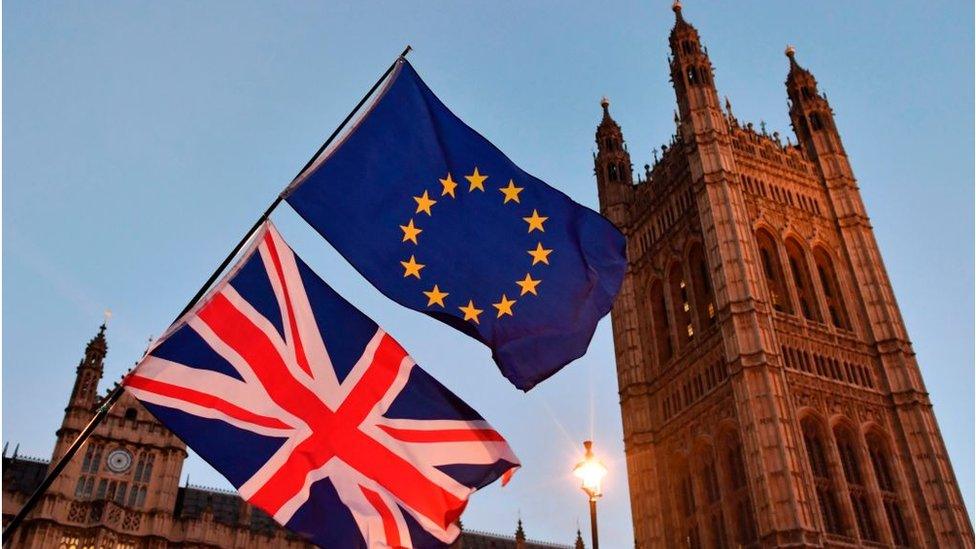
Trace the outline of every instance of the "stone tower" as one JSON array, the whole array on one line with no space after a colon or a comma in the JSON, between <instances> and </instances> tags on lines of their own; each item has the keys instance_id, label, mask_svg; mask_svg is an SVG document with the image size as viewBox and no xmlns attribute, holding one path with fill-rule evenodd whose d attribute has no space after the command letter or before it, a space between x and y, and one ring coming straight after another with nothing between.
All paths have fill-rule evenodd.
<instances>
[{"instance_id":1,"label":"stone tower","mask_svg":"<svg viewBox=\"0 0 976 549\"><path fill-rule=\"evenodd\" d=\"M185 445L153 417L126 392L113 407L104 421L56 479L18 533L18 546L53 547L69 547L73 539L80 546L129 547L117 532L149 532L165 521L160 517L171 514L176 505L181 468L186 455ZM101 399L97 394L97 384L103 373L103 364L107 351L104 323L87 346L84 357L78 367L75 382L61 426L56 433L57 438L51 462L60 459L91 419ZM66 533L63 524L91 525L96 527L75 535Z\"/></svg>"},{"instance_id":2,"label":"stone tower","mask_svg":"<svg viewBox=\"0 0 976 549\"><path fill-rule=\"evenodd\" d=\"M707 48L675 2L676 21L670 35L670 74L678 105L677 132L634 185L621 127L611 118L605 98L594 160L602 212L628 236L629 269L612 313L612 319L636 547L832 546L973 547L973 532L909 340L829 104L810 72L800 67L791 48L786 86L797 144L738 121L719 99Z\"/></svg>"}]
</instances>

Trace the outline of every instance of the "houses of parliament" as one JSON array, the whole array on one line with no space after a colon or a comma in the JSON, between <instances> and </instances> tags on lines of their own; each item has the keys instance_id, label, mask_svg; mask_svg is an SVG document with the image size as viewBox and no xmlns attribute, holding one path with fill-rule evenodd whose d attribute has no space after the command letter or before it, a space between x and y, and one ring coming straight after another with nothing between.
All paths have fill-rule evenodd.
<instances>
[{"instance_id":1,"label":"houses of parliament","mask_svg":"<svg viewBox=\"0 0 976 549\"><path fill-rule=\"evenodd\" d=\"M627 236L629 269L611 315L636 547L906 547L973 548L973 530L831 107L812 72L801 65L793 48L787 48L786 90L796 143L739 121L719 98L708 50L676 1L674 26L670 34L670 76L677 100L676 135L635 182L621 127L611 117L607 99L596 134L595 168L601 211Z\"/></svg>"}]
</instances>

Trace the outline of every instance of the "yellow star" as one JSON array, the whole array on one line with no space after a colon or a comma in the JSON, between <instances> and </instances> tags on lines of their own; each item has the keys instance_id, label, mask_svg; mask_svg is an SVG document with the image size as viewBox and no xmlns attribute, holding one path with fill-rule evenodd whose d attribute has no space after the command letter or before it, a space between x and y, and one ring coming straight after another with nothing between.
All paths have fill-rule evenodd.
<instances>
[{"instance_id":1,"label":"yellow star","mask_svg":"<svg viewBox=\"0 0 976 549\"><path fill-rule=\"evenodd\" d=\"M533 280L528 272L524 279L516 282L521 288L521 295L525 295L526 293L530 293L537 296L536 288L541 281L542 280Z\"/></svg>"},{"instance_id":2,"label":"yellow star","mask_svg":"<svg viewBox=\"0 0 976 549\"><path fill-rule=\"evenodd\" d=\"M413 197L417 204L417 208L415 213L425 212L428 216L432 215L431 211L431 207L437 202L429 198L428 191L427 193L426 189L422 196L417 197Z\"/></svg>"},{"instance_id":3,"label":"yellow star","mask_svg":"<svg viewBox=\"0 0 976 549\"><path fill-rule=\"evenodd\" d=\"M475 324L479 324L478 316L484 311L475 307L472 300L469 300L468 306L460 307L459 308L464 314L464 320L473 320Z\"/></svg>"},{"instance_id":4,"label":"yellow star","mask_svg":"<svg viewBox=\"0 0 976 549\"><path fill-rule=\"evenodd\" d=\"M417 238L417 237L423 230L414 226L414 221L411 219L407 225L399 225L404 234L402 241L404 242L411 241L415 244L419 244Z\"/></svg>"},{"instance_id":5,"label":"yellow star","mask_svg":"<svg viewBox=\"0 0 976 549\"><path fill-rule=\"evenodd\" d=\"M417 263L414 256L412 254L408 261L400 261L401 265L403 266L405 270L403 277L414 276L420 280L420 273L421 269L426 265Z\"/></svg>"},{"instance_id":6,"label":"yellow star","mask_svg":"<svg viewBox=\"0 0 976 549\"><path fill-rule=\"evenodd\" d=\"M446 179L439 179L439 180L443 187L442 194L441 196L450 195L453 199L455 196L455 188L457 187L457 183L453 180L451 175L449 172Z\"/></svg>"},{"instance_id":7,"label":"yellow star","mask_svg":"<svg viewBox=\"0 0 976 549\"><path fill-rule=\"evenodd\" d=\"M480 174L478 168L476 167L472 175L465 176L465 179L469 181L470 185L469 192L473 192L476 188L484 192L485 189L483 183L488 177Z\"/></svg>"},{"instance_id":8,"label":"yellow star","mask_svg":"<svg viewBox=\"0 0 976 549\"><path fill-rule=\"evenodd\" d=\"M423 294L428 297L429 300L427 306L429 307L437 304L442 307L445 307L444 298L449 295L449 293L440 291L439 287L435 284L431 291L424 291Z\"/></svg>"},{"instance_id":9,"label":"yellow star","mask_svg":"<svg viewBox=\"0 0 976 549\"><path fill-rule=\"evenodd\" d=\"M514 181L510 180L508 186L499 189L504 195L504 200L503 204L512 201L520 203L519 197L519 193L525 188L515 187L513 182Z\"/></svg>"},{"instance_id":10,"label":"yellow star","mask_svg":"<svg viewBox=\"0 0 976 549\"><path fill-rule=\"evenodd\" d=\"M544 231L543 223L549 218L547 217L539 216L538 212L534 208L532 216L523 218L523 220L527 222L529 226L528 231L530 234L533 230L537 229L542 232Z\"/></svg>"},{"instance_id":11,"label":"yellow star","mask_svg":"<svg viewBox=\"0 0 976 549\"><path fill-rule=\"evenodd\" d=\"M528 252L533 258L532 266L540 262L549 265L548 257L552 250L553 249L544 249L542 246L541 242L539 242L535 250L529 250Z\"/></svg>"},{"instance_id":12,"label":"yellow star","mask_svg":"<svg viewBox=\"0 0 976 549\"><path fill-rule=\"evenodd\" d=\"M516 303L516 300L509 300L505 294L502 294L500 303L494 303L491 305L498 310L497 317L498 319L505 315L513 316L512 306Z\"/></svg>"}]
</instances>

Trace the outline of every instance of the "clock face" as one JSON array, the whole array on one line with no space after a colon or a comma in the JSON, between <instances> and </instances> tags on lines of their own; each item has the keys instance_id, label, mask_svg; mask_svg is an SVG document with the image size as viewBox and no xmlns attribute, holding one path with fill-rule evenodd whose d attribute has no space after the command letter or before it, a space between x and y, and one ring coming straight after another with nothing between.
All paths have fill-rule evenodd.
<instances>
[{"instance_id":1,"label":"clock face","mask_svg":"<svg viewBox=\"0 0 976 549\"><path fill-rule=\"evenodd\" d=\"M129 469L132 463L132 455L127 451L123 449L116 449L108 454L106 463L109 470L116 473L123 473Z\"/></svg>"}]
</instances>

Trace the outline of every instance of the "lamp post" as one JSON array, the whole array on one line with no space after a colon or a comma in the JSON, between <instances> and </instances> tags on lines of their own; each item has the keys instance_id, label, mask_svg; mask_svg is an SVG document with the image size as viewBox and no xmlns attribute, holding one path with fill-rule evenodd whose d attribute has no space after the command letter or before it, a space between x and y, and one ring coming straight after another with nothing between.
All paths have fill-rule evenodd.
<instances>
[{"instance_id":1,"label":"lamp post","mask_svg":"<svg viewBox=\"0 0 976 549\"><path fill-rule=\"evenodd\" d=\"M584 444L585 452L584 459L575 466L573 474L581 480L581 488L588 495L591 526L592 549L599 549L598 540L596 505L597 499L602 496L601 487L602 478L608 473L607 469L594 455L592 451L592 441L586 440Z\"/></svg>"}]
</instances>

